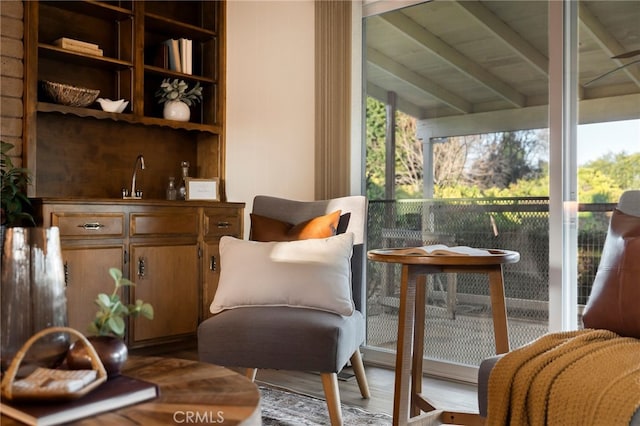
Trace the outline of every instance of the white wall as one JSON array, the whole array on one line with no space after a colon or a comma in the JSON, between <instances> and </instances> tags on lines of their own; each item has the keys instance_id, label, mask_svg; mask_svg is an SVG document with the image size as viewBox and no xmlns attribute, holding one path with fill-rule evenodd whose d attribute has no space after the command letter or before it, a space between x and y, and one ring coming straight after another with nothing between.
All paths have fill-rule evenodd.
<instances>
[{"instance_id":1,"label":"white wall","mask_svg":"<svg viewBox=\"0 0 640 426\"><path fill-rule=\"evenodd\" d=\"M246 1L232 0L227 3L227 79L226 120L226 188L228 201L246 202L245 233L247 235L250 223L248 217L253 197L259 193L301 200L312 200L314 195L314 2L305 0L289 1Z\"/></svg>"}]
</instances>

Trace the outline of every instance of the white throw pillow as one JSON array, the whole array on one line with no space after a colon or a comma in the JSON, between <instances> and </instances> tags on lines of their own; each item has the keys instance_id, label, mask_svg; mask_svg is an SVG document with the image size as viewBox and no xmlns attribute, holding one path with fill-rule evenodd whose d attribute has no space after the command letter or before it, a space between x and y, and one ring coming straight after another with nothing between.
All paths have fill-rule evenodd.
<instances>
[{"instance_id":1,"label":"white throw pillow","mask_svg":"<svg viewBox=\"0 0 640 426\"><path fill-rule=\"evenodd\" d=\"M354 312L354 306L351 294L351 260L354 236L351 232L323 239L314 239L284 242L260 242L243 240L227 236L222 237L220 241L220 257L221 269L219 285L209 310L215 314L227 309L250 306L286 306L312 308L348 316Z\"/></svg>"}]
</instances>

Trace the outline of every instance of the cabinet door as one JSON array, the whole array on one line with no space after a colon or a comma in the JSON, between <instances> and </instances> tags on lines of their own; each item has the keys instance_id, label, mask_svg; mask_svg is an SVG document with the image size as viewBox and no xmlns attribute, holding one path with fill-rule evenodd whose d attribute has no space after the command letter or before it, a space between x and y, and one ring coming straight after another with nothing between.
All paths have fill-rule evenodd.
<instances>
[{"instance_id":1,"label":"cabinet door","mask_svg":"<svg viewBox=\"0 0 640 426\"><path fill-rule=\"evenodd\" d=\"M202 315L203 320L211 316L209 309L211 303L217 290L220 273L219 241L222 236L233 236L237 238L242 238L242 209L234 208L222 208L212 208L204 209L204 218L203 225L204 231L203 268L202 272L203 280Z\"/></svg>"},{"instance_id":2,"label":"cabinet door","mask_svg":"<svg viewBox=\"0 0 640 426\"><path fill-rule=\"evenodd\" d=\"M108 271L112 267L123 268L123 246L91 246L63 247L62 254L65 269L67 308L69 326L81 332L86 333L88 325L95 317L97 307L94 302L99 293L112 294L114 287L114 283Z\"/></svg>"},{"instance_id":3,"label":"cabinet door","mask_svg":"<svg viewBox=\"0 0 640 426\"><path fill-rule=\"evenodd\" d=\"M154 311L154 319L138 318L133 321L131 343L141 342L146 340L168 338L195 333L198 323L199 301L199 264L197 243L166 245L132 245L131 250L131 265L130 278L136 285L131 288L131 303L138 299L152 304Z\"/></svg>"},{"instance_id":4,"label":"cabinet door","mask_svg":"<svg viewBox=\"0 0 640 426\"><path fill-rule=\"evenodd\" d=\"M202 314L203 321L213 315L210 312L210 306L213 300L218 285L220 273L219 250L219 245L217 241L215 242L209 242L204 244L203 257L203 281Z\"/></svg>"}]
</instances>

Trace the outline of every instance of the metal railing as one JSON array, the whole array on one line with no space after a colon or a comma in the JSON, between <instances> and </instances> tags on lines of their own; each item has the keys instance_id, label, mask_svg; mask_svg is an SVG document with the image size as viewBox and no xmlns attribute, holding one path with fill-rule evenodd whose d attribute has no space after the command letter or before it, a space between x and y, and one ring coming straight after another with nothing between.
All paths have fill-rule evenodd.
<instances>
[{"instance_id":1,"label":"metal railing","mask_svg":"<svg viewBox=\"0 0 640 426\"><path fill-rule=\"evenodd\" d=\"M521 261L504 267L505 291L510 324L525 324L511 327L510 336L515 345L524 344L546 331L548 318L549 268L549 198L484 198L470 199L390 200L370 201L367 230L367 249L386 247L401 247L432 244L461 245L514 250L520 253ZM432 319L440 317L457 332L471 334L476 332L474 323L469 323L467 331L463 317L490 316L490 306L486 277L478 274L444 274L430 280L428 308L432 310ZM392 347L395 341L394 325L397 318L400 268L396 265L368 261L367 266L367 290L368 344L373 346ZM616 204L579 204L578 249L578 305L584 305L589 295L599 261L608 226L609 216ZM463 359L454 359L449 356L458 349L447 350L444 342L437 357L472 364L486 355L484 349Z\"/></svg>"}]
</instances>

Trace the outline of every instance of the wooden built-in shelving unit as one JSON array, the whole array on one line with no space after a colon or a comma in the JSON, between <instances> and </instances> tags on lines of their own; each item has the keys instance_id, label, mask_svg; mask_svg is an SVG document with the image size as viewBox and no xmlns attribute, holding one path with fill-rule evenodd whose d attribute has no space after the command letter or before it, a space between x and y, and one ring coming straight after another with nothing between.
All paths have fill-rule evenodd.
<instances>
[{"instance_id":1,"label":"wooden built-in shelving unit","mask_svg":"<svg viewBox=\"0 0 640 426\"><path fill-rule=\"evenodd\" d=\"M145 198L162 199L169 176L179 177L181 160L190 161L192 177L220 178L221 199L225 202L224 121L225 2L218 1L86 1L25 1L25 163L35 177L29 196L37 197L117 198L130 181L133 165L138 154L144 155L148 168L138 177ZM129 105L123 113L103 112L97 103L82 109L53 103L38 90L41 79L99 90L102 98L130 100ZM162 119L162 105L158 104L154 94L164 78L182 79L191 87L198 82L203 88L203 101L192 108L189 123ZM153 53L166 39L188 38L193 40L193 74L189 75L157 66ZM55 46L53 42L62 36L97 44L103 51L103 56L75 52Z\"/></svg>"}]
</instances>

